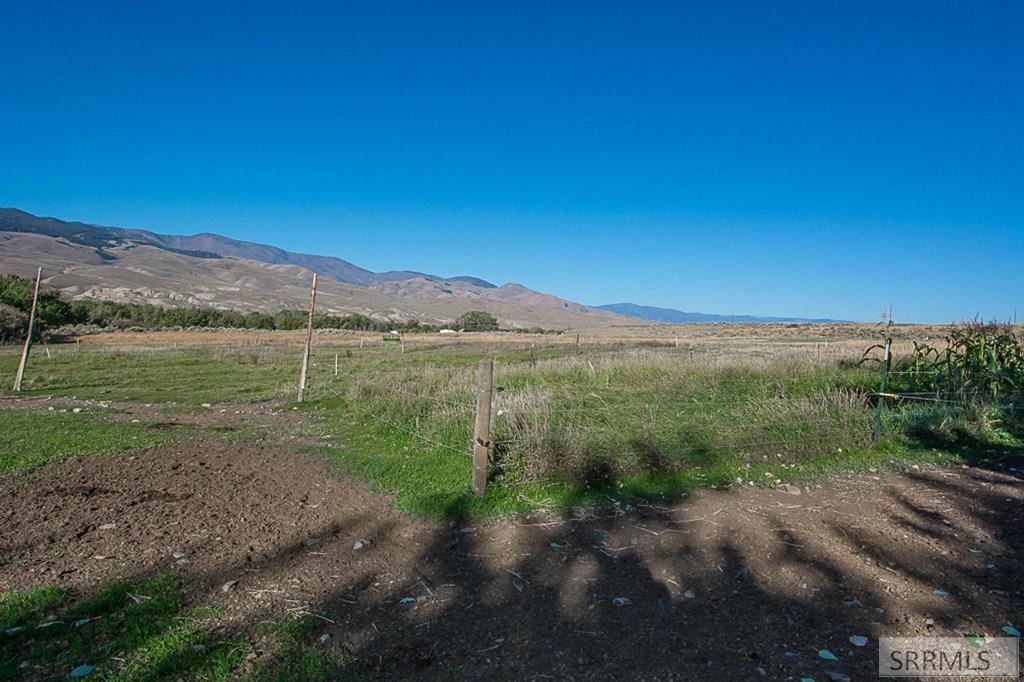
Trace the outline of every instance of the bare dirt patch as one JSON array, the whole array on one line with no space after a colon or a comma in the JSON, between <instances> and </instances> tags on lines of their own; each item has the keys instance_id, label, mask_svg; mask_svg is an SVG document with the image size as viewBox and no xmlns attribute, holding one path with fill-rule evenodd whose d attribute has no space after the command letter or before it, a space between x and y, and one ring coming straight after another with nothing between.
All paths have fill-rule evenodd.
<instances>
[{"instance_id":1,"label":"bare dirt patch","mask_svg":"<svg viewBox=\"0 0 1024 682\"><path fill-rule=\"evenodd\" d=\"M671 506L640 501L579 513L579 518L518 518L485 523L445 523L410 519L362 486L335 475L324 462L274 446L239 446L216 441L189 441L126 456L93 457L59 463L0 479L0 591L57 583L86 594L113 581L169 573L183 577L190 602L222 605L224 631L251 633L261 623L295 613L316 614L332 647L340 647L370 673L388 677L614 679L823 679L827 670L860 679L874 677L879 634L990 633L1024 618L1020 517L1024 495L1019 455L1009 455L986 468L916 471L901 476L845 478L822 487L782 490L705 491ZM849 643L853 635L869 637L866 648ZM836 663L818 658L820 648L834 652Z\"/></svg>"}]
</instances>

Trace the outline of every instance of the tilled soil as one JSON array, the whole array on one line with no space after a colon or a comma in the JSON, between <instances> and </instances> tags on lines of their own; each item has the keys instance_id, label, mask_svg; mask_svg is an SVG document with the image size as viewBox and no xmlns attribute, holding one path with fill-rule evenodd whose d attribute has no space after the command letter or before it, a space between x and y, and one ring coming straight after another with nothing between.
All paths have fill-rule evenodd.
<instances>
[{"instance_id":1,"label":"tilled soil","mask_svg":"<svg viewBox=\"0 0 1024 682\"><path fill-rule=\"evenodd\" d=\"M1021 513L1024 494L1020 456L1007 454L986 468L941 469L842 479L820 487L701 492L669 507L639 501L565 518L538 517L469 524L414 520L394 510L385 499L334 473L326 463L277 445L240 446L218 441L190 441L128 455L83 458L0 479L0 592L57 583L87 594L113 581L170 573L183 577L190 603L221 605L224 630L251 634L260 623L297 613L315 613L330 641L374 676L446 679L826 679L827 672L863 679L876 679L878 635L997 633L1024 620ZM865 648L849 643L854 634L870 638ZM831 649L838 662L819 659L818 650Z\"/></svg>"}]
</instances>

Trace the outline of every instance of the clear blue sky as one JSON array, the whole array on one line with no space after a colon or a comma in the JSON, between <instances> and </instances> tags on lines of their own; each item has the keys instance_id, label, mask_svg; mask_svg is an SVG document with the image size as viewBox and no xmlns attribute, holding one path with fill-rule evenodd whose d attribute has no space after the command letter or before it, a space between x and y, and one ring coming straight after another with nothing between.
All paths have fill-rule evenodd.
<instances>
[{"instance_id":1,"label":"clear blue sky","mask_svg":"<svg viewBox=\"0 0 1024 682\"><path fill-rule=\"evenodd\" d=\"M890 303L898 321L940 321L1024 310L1024 2L868 2L548 3L286 3L3 2L0 24L0 204L69 219L182 233L211 231L303 251L335 255L372 269L410 269L515 282L591 304L626 301L708 312L819 316L872 320Z\"/></svg>"}]
</instances>

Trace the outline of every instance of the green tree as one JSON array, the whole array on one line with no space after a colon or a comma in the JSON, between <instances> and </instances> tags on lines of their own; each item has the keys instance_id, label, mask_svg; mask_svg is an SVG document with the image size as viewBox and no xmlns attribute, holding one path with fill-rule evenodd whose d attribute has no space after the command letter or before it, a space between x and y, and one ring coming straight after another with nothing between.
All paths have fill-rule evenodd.
<instances>
[{"instance_id":1,"label":"green tree","mask_svg":"<svg viewBox=\"0 0 1024 682\"><path fill-rule=\"evenodd\" d=\"M456 321L456 326L467 331L492 331L498 329L498 320L492 315L484 311L470 311L460 316Z\"/></svg>"},{"instance_id":2,"label":"green tree","mask_svg":"<svg viewBox=\"0 0 1024 682\"><path fill-rule=\"evenodd\" d=\"M33 282L13 274L0 275L0 303L10 306L23 312L27 312L31 305L31 301Z\"/></svg>"}]
</instances>

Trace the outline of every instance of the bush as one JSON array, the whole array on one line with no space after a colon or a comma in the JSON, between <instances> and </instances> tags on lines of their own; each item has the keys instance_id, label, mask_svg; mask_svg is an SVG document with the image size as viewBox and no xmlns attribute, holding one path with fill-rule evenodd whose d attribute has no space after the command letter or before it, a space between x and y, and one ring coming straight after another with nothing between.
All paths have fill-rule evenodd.
<instances>
[{"instance_id":1,"label":"bush","mask_svg":"<svg viewBox=\"0 0 1024 682\"><path fill-rule=\"evenodd\" d=\"M11 342L18 341L23 339L27 322L28 316L16 308L6 304L0 303L0 342Z\"/></svg>"}]
</instances>

